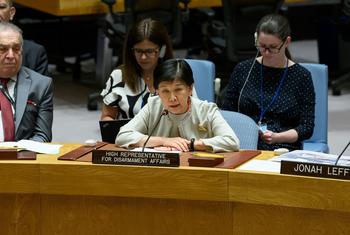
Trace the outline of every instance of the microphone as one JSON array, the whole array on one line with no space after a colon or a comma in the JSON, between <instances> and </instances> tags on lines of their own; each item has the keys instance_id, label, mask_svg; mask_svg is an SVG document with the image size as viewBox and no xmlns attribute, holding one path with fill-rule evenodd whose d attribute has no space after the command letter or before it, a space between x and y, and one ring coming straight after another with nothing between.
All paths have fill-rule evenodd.
<instances>
[{"instance_id":1,"label":"microphone","mask_svg":"<svg viewBox=\"0 0 350 235\"><path fill-rule=\"evenodd\" d=\"M153 133L155 129L158 125L163 115L164 116L168 115L168 112L169 114L168 110L164 109L161 114L159 118L156 123L151 132L148 136L144 144L143 143L142 152L144 152L145 147Z\"/></svg>"},{"instance_id":2,"label":"microphone","mask_svg":"<svg viewBox=\"0 0 350 235\"><path fill-rule=\"evenodd\" d=\"M350 141L349 141L345 148L343 150L337 158L336 162L335 163L336 166L338 163L338 162L343 154L346 150L350 144Z\"/></svg>"}]
</instances>

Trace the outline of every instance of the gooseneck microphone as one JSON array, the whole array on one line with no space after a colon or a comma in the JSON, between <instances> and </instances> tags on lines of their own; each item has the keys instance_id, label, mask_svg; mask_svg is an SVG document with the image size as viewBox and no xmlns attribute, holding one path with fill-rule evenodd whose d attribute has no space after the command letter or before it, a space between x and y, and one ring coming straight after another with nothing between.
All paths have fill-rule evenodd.
<instances>
[{"instance_id":1,"label":"gooseneck microphone","mask_svg":"<svg viewBox=\"0 0 350 235\"><path fill-rule=\"evenodd\" d=\"M338 162L343 154L346 150L350 144L350 141L349 141L345 148L343 150L337 158L336 162L335 163L336 166L338 163Z\"/></svg>"},{"instance_id":2,"label":"gooseneck microphone","mask_svg":"<svg viewBox=\"0 0 350 235\"><path fill-rule=\"evenodd\" d=\"M159 124L160 121L163 115L164 116L168 115L168 112L169 114L168 110L164 109L161 114L159 118L156 123L151 132L148 136L144 144L143 143L142 152L144 152L144 150L146 146L146 145L148 142L154 131Z\"/></svg>"}]
</instances>

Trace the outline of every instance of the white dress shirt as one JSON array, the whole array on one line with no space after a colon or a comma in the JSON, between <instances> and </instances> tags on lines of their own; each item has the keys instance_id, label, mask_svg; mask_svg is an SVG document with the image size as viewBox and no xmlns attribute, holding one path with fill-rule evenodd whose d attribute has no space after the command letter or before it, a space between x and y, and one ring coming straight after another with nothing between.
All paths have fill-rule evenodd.
<instances>
[{"instance_id":1,"label":"white dress shirt","mask_svg":"<svg viewBox=\"0 0 350 235\"><path fill-rule=\"evenodd\" d=\"M15 77L11 77L9 82L7 84L7 89L10 96L14 101L15 99L15 90L17 78L17 76L13 76ZM4 140L4 132L2 131L0 131L0 142L3 142ZM3 130L3 127L2 118L0 118L0 124L0 130ZM15 109L13 105L12 106L12 110L14 117L15 115ZM0 117L1 117L2 113L1 115L1 109L0 111Z\"/></svg>"}]
</instances>

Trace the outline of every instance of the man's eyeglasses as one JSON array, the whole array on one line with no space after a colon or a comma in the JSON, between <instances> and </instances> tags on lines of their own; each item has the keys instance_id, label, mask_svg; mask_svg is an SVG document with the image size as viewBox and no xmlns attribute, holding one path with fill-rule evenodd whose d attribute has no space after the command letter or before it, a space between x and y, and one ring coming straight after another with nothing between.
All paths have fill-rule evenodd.
<instances>
[{"instance_id":1,"label":"man's eyeglasses","mask_svg":"<svg viewBox=\"0 0 350 235\"><path fill-rule=\"evenodd\" d=\"M135 56L140 57L144 54L145 56L150 58L155 57L156 53L160 52L159 51L159 48L152 48L144 49L136 48L132 48L133 53L134 51Z\"/></svg>"},{"instance_id":2,"label":"man's eyeglasses","mask_svg":"<svg viewBox=\"0 0 350 235\"><path fill-rule=\"evenodd\" d=\"M281 45L276 47L268 47L257 45L256 44L256 48L262 53L263 52L267 52L267 51L272 54L278 54L283 46L286 40L282 41Z\"/></svg>"}]
</instances>

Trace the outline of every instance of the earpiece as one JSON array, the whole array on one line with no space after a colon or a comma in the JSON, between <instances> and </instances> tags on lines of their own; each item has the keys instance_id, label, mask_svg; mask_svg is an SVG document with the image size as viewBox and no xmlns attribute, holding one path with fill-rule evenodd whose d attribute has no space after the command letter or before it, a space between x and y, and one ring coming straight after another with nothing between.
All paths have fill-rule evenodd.
<instances>
[{"instance_id":1,"label":"earpiece","mask_svg":"<svg viewBox=\"0 0 350 235\"><path fill-rule=\"evenodd\" d=\"M257 45L258 35L258 34L256 31L254 34L254 41L255 45Z\"/></svg>"},{"instance_id":2,"label":"earpiece","mask_svg":"<svg viewBox=\"0 0 350 235\"><path fill-rule=\"evenodd\" d=\"M166 45L163 45L160 49L159 54L159 58L163 58L165 56L166 50Z\"/></svg>"}]
</instances>

